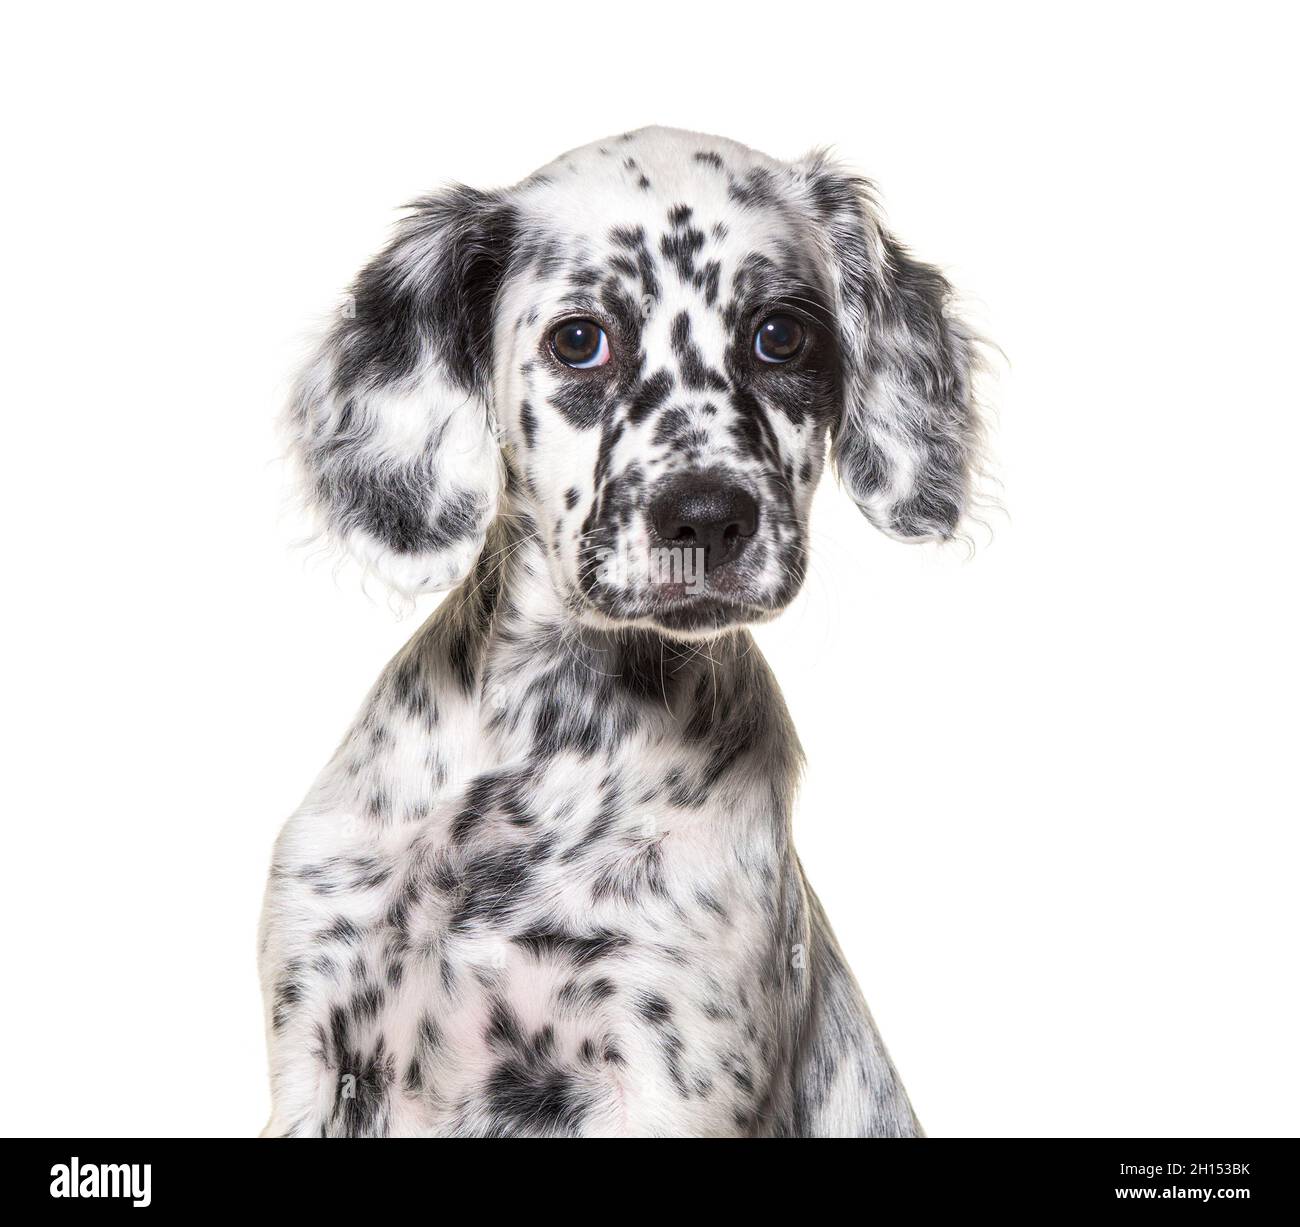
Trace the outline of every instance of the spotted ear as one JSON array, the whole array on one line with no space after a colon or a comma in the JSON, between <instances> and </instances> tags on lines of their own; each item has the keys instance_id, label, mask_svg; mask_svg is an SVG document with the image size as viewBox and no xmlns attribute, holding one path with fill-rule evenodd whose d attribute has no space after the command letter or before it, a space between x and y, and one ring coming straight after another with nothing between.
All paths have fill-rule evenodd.
<instances>
[{"instance_id":1,"label":"spotted ear","mask_svg":"<svg viewBox=\"0 0 1300 1227\"><path fill-rule=\"evenodd\" d=\"M493 314L497 291L509 258L514 226L511 210L498 197L461 187L414 202L389 246L360 272L344 302L343 311L298 379L287 415L292 450L303 469L305 491L326 529L366 567L399 593L412 594L452 587L464 577L482 549L486 531L497 510L503 483L501 458L490 423Z\"/></svg>"},{"instance_id":2,"label":"spotted ear","mask_svg":"<svg viewBox=\"0 0 1300 1227\"><path fill-rule=\"evenodd\" d=\"M865 515L884 532L906 540L947 539L955 533L966 508L982 433L970 386L975 354L973 334L950 311L951 286L938 270L913 258L880 224L869 185L814 157L805 177L812 203L823 230L831 271L843 359L844 407L833 438L832 456L840 478Z\"/></svg>"}]
</instances>

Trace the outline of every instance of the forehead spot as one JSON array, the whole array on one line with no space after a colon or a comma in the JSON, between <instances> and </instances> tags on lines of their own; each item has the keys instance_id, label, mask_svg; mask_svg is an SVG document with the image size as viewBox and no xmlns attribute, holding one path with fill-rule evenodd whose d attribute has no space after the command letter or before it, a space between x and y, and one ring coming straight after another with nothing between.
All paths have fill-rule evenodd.
<instances>
[{"instance_id":1,"label":"forehead spot","mask_svg":"<svg viewBox=\"0 0 1300 1227\"><path fill-rule=\"evenodd\" d=\"M707 305L712 307L717 300L721 273L721 265L716 259L707 262L693 277L692 282L695 288L703 291Z\"/></svg>"},{"instance_id":2,"label":"forehead spot","mask_svg":"<svg viewBox=\"0 0 1300 1227\"><path fill-rule=\"evenodd\" d=\"M679 364L683 385L686 389L695 391L709 389L717 391L727 391L728 385L722 375L708 365L691 336L691 322L687 312L681 312L674 319L671 331L672 348Z\"/></svg>"},{"instance_id":3,"label":"forehead spot","mask_svg":"<svg viewBox=\"0 0 1300 1227\"><path fill-rule=\"evenodd\" d=\"M695 260L705 243L705 235L691 224L693 212L688 205L677 205L669 212L670 231L662 236L660 243L660 252L672 264L683 281L689 281L696 275Z\"/></svg>"},{"instance_id":4,"label":"forehead spot","mask_svg":"<svg viewBox=\"0 0 1300 1227\"><path fill-rule=\"evenodd\" d=\"M632 255L621 251L610 259L609 266L612 270L629 279L640 279L640 292L643 297L656 298L660 295L660 286L652 255L643 244Z\"/></svg>"},{"instance_id":5,"label":"forehead spot","mask_svg":"<svg viewBox=\"0 0 1300 1227\"><path fill-rule=\"evenodd\" d=\"M610 241L617 245L634 251L646 246L646 235L643 226L629 227L621 227L615 226L609 232Z\"/></svg>"}]
</instances>

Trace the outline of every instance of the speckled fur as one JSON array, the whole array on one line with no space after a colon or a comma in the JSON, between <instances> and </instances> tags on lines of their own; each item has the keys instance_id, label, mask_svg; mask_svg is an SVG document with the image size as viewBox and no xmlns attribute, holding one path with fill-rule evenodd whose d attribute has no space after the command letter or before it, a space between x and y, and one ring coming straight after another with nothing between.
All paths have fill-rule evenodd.
<instances>
[{"instance_id":1,"label":"speckled fur","mask_svg":"<svg viewBox=\"0 0 1300 1227\"><path fill-rule=\"evenodd\" d=\"M417 202L388 249L360 274L345 312L302 377L288 417L294 448L324 526L397 591L413 593L459 585L384 672L342 744L277 843L264 913L261 958L274 1089L269 1135L885 1136L920 1133L908 1100L789 841L800 750L777 687L744 626L779 612L804 578L808 508L829 444L847 489L880 528L909 540L951 535L964 509L977 425L969 400L970 337L946 309L943 278L905 253L881 228L863 184L818 157L782 164L721 138L650 128L575 151L510 190L455 189ZM762 523L740 563L721 569L688 615L680 591L607 590L591 564L598 551L647 545L647 501L668 475L721 471L757 497ZM597 378L562 369L544 345L557 319L596 318L615 344L618 363ZM758 370L748 354L755 321L774 308L801 313L810 331L807 352L787 370Z\"/></svg>"}]
</instances>

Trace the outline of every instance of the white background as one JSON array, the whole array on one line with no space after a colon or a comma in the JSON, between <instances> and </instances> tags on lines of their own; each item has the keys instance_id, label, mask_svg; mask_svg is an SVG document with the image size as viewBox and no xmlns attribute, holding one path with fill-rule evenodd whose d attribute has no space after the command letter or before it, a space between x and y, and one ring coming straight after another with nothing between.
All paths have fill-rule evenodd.
<instances>
[{"instance_id":1,"label":"white background","mask_svg":"<svg viewBox=\"0 0 1300 1227\"><path fill-rule=\"evenodd\" d=\"M973 558L878 537L829 482L818 498L813 575L796 607L761 636L809 753L797 841L924 1122L933 1135L1268 1135L1297 1133L1296 841L1296 232L1294 31L1275 6L678 4L578 6L56 6L9 16L0 75L6 141L3 239L5 635L3 1131L13 1134L252 1134L269 1107L253 944L270 845L383 665L428 611L398 621L381 596L298 549L273 422L304 336L387 232L398 204L451 178L487 187L513 181L569 147L651 121L721 133L785 157L825 143L878 180L896 233L948 271L1007 358L987 388L1003 507Z\"/></svg>"}]
</instances>

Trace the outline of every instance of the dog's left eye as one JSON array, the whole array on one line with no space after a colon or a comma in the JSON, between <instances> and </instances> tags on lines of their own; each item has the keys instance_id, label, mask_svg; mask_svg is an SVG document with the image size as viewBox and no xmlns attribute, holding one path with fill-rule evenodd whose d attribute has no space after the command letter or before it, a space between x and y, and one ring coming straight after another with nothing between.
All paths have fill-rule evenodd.
<instances>
[{"instance_id":1,"label":"dog's left eye","mask_svg":"<svg viewBox=\"0 0 1300 1227\"><path fill-rule=\"evenodd\" d=\"M805 329L799 321L790 316L777 314L769 317L761 324L755 337L754 348L756 354L763 362L775 364L787 362L798 354L804 343Z\"/></svg>"},{"instance_id":2,"label":"dog's left eye","mask_svg":"<svg viewBox=\"0 0 1300 1227\"><path fill-rule=\"evenodd\" d=\"M593 321L585 319L567 321L554 330L551 340L552 350L562 363L576 369L588 369L603 365L609 361L610 355L608 339L603 329Z\"/></svg>"}]
</instances>

